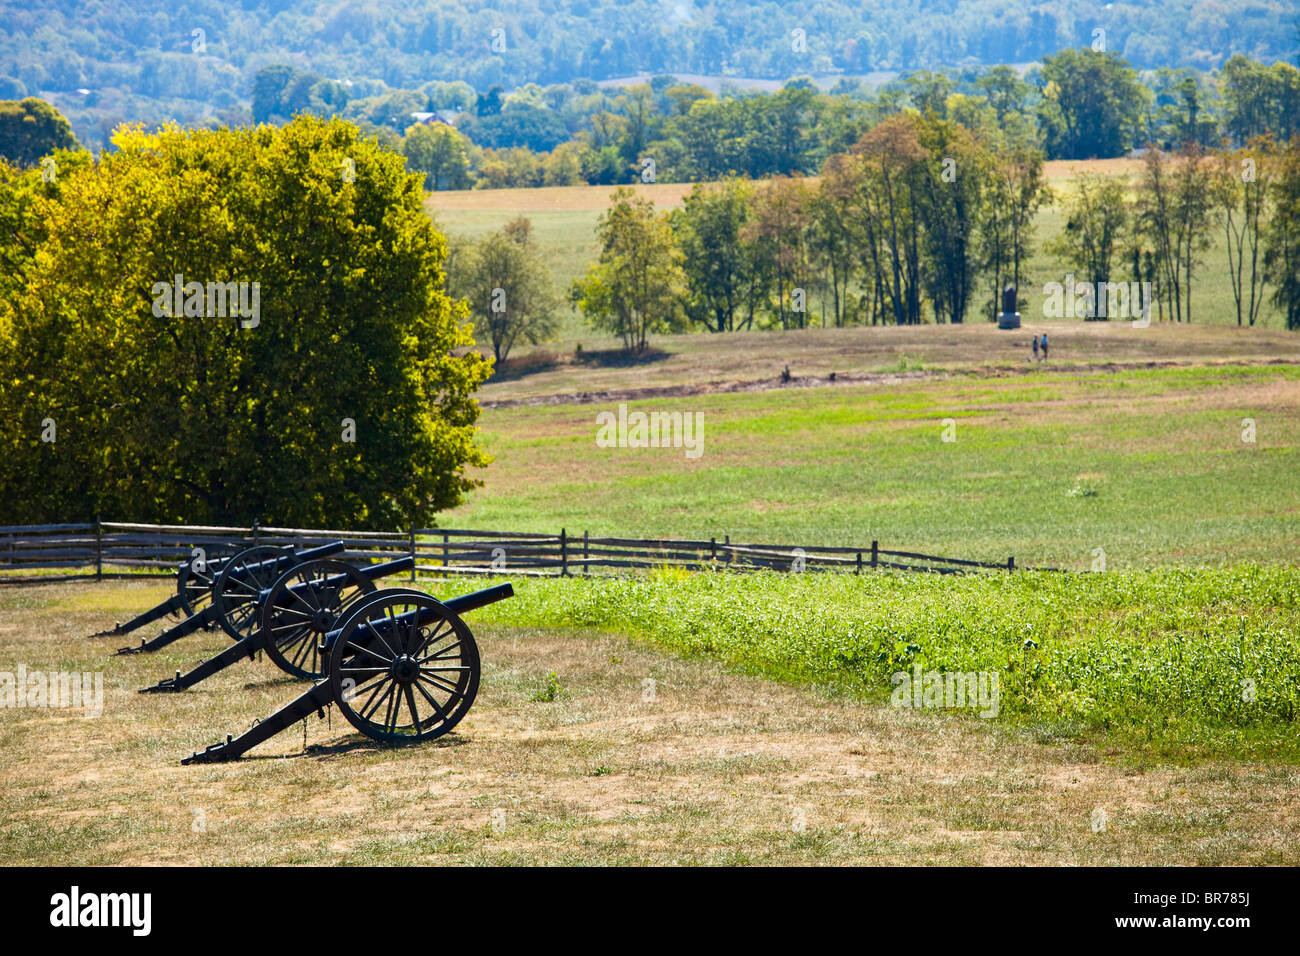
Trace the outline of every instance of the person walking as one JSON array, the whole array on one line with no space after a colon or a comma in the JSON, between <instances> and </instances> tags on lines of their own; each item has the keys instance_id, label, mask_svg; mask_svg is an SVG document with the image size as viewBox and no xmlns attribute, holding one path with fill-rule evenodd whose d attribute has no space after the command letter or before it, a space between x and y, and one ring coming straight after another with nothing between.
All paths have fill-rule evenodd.
<instances>
[{"instance_id":1,"label":"person walking","mask_svg":"<svg viewBox=\"0 0 1300 956\"><path fill-rule=\"evenodd\" d=\"M1048 338L1045 332L1042 336L1041 343L1042 354L1043 360L1047 360L1048 356Z\"/></svg>"},{"instance_id":2,"label":"person walking","mask_svg":"<svg viewBox=\"0 0 1300 956\"><path fill-rule=\"evenodd\" d=\"M1039 341L1037 335L1031 336L1032 346L1033 360L1038 361L1039 345Z\"/></svg>"}]
</instances>

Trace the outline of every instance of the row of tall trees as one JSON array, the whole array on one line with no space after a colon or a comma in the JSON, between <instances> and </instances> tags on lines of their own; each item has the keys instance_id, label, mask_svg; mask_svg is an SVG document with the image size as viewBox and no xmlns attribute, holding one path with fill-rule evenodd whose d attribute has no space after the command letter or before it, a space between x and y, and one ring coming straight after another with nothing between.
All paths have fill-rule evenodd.
<instances>
[{"instance_id":1,"label":"row of tall trees","mask_svg":"<svg viewBox=\"0 0 1300 956\"><path fill-rule=\"evenodd\" d=\"M626 188L617 191L599 226L600 258L571 289L572 299L596 328L618 335L629 350L645 348L648 333L678 331L692 326L718 332L757 328L965 321L974 314L992 321L1001 307L999 291L1008 284L1025 289L1035 214L1053 196L1044 179L1042 154L1026 147L987 143L960 124L911 112L890 118L869 131L849 151L828 158L817 180L777 176L762 184L734 178L695 187L678 210L661 212ZM1066 226L1047 248L1077 275L1078 286L1146 281L1154 294L1152 319L1192 322L1194 284L1214 239L1221 238L1239 325L1254 325L1268 297L1283 311L1288 328L1300 330L1300 139L1284 146L1258 137L1245 147L1207 150L1192 143L1174 154L1151 148L1135 181L1088 172L1075 178L1065 198Z\"/></svg>"},{"instance_id":2,"label":"row of tall trees","mask_svg":"<svg viewBox=\"0 0 1300 956\"><path fill-rule=\"evenodd\" d=\"M596 327L620 335L628 348L643 348L647 332L675 330L692 324L717 332L766 327L966 321L973 307L989 319L995 316L1004 282L1024 283L1024 264L1031 248L1033 214L1050 195L1043 176L1043 156L1033 149L988 144L957 123L911 112L891 117L865 134L849 151L829 157L818 180L779 176L759 185L739 178L695 187L678 210L661 213L629 191L620 189L599 227L601 258L572 289L573 299Z\"/></svg>"},{"instance_id":3,"label":"row of tall trees","mask_svg":"<svg viewBox=\"0 0 1300 956\"><path fill-rule=\"evenodd\" d=\"M1238 55L1213 76L1165 69L1143 77L1115 54L1084 49L1062 49L1024 77L1009 67L953 74L918 71L871 91L848 83L836 94L821 93L808 79L793 80L776 93L717 96L701 87L662 76L620 92L574 98L533 87L490 101L483 97L456 122L454 133L462 133L462 179L486 188L623 183L638 181L711 181L733 174L751 178L816 173L830 156L848 149L869 129L909 108L956 122L989 137L1042 150L1048 159L1109 158L1149 143L1169 149L1192 141L1208 148L1226 139L1239 146L1266 132L1286 141L1300 126L1300 71L1285 63L1266 65ZM574 113L570 106L580 101L586 112Z\"/></svg>"},{"instance_id":4,"label":"row of tall trees","mask_svg":"<svg viewBox=\"0 0 1300 956\"><path fill-rule=\"evenodd\" d=\"M1090 284L1126 281L1149 282L1155 296L1153 318L1192 322L1194 280L1215 240L1221 237L1238 325L1254 326L1268 297L1283 311L1288 329L1300 329L1300 138L1282 146L1269 136L1256 136L1244 147L1207 150L1192 142L1176 153L1147 150L1141 171L1132 184L1119 177L1085 174L1076 178L1066 196L1066 227L1048 247Z\"/></svg>"}]
</instances>

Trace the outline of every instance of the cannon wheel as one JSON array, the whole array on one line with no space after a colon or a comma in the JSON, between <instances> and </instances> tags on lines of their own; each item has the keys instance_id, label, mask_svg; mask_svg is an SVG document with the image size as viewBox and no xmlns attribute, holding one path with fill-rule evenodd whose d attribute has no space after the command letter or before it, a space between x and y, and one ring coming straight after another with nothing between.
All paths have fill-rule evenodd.
<instances>
[{"instance_id":1,"label":"cannon wheel","mask_svg":"<svg viewBox=\"0 0 1300 956\"><path fill-rule=\"evenodd\" d=\"M348 721L366 736L386 743L412 743L435 739L453 729L471 708L480 682L480 658L474 638L462 619L430 595L407 589L385 589L362 601L349 611L328 657L332 697ZM411 614L410 624L397 623L388 627L392 633L365 638L371 624L378 625ZM416 624L417 613L426 623Z\"/></svg>"},{"instance_id":2,"label":"cannon wheel","mask_svg":"<svg viewBox=\"0 0 1300 956\"><path fill-rule=\"evenodd\" d=\"M276 581L262 609L261 626L265 633L267 656L285 672L302 679L317 679L326 676L318 648L321 637L336 626L348 607L376 590L374 582L351 565L335 560L321 559L296 566L285 573Z\"/></svg>"},{"instance_id":3,"label":"cannon wheel","mask_svg":"<svg viewBox=\"0 0 1300 956\"><path fill-rule=\"evenodd\" d=\"M260 592L270 587L283 572L277 572L274 565L268 568L257 567L260 563L284 557L292 552L282 547L260 545L245 549L232 557L218 576L212 590L212 601L220 626L236 641L246 639L259 625L260 611L258 600Z\"/></svg>"},{"instance_id":4,"label":"cannon wheel","mask_svg":"<svg viewBox=\"0 0 1300 956\"><path fill-rule=\"evenodd\" d=\"M208 554L203 572L192 569L193 561L188 561L180 566L177 576L177 592L181 602L185 617L196 615L209 602L218 572L212 570L212 562L221 560L224 555L218 554Z\"/></svg>"}]
</instances>

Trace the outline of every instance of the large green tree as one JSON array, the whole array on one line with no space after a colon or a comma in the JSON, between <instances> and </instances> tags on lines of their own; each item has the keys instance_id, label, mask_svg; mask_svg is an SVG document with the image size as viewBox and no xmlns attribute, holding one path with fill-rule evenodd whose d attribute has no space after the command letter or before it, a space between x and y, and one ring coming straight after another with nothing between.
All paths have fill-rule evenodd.
<instances>
[{"instance_id":1,"label":"large green tree","mask_svg":"<svg viewBox=\"0 0 1300 956\"><path fill-rule=\"evenodd\" d=\"M48 102L32 97L18 101L0 101L0 157L20 167L32 166L56 150L75 150L79 147L68 120Z\"/></svg>"},{"instance_id":2,"label":"large green tree","mask_svg":"<svg viewBox=\"0 0 1300 956\"><path fill-rule=\"evenodd\" d=\"M557 327L556 309L558 304L552 288L552 273L542 252L533 240L530 220L518 216L501 230L456 250L448 265L448 287L453 294L466 300L478 331L482 331L490 342L497 362L504 362L517 342L537 343L552 337Z\"/></svg>"},{"instance_id":3,"label":"large green tree","mask_svg":"<svg viewBox=\"0 0 1300 956\"><path fill-rule=\"evenodd\" d=\"M1109 158L1121 155L1133 146L1148 91L1139 83L1137 72L1115 53L1105 53L1087 49L1067 49L1045 58L1041 73L1043 85L1039 116L1045 135L1049 159Z\"/></svg>"},{"instance_id":4,"label":"large green tree","mask_svg":"<svg viewBox=\"0 0 1300 956\"><path fill-rule=\"evenodd\" d=\"M32 215L42 223L38 253L27 261L22 293L0 305L0 522L82 520L97 512L123 519L228 523L269 522L320 527L394 527L429 521L475 483L466 470L487 460L474 441L477 407L472 394L490 366L473 350L465 315L442 291L445 244L422 209L420 179L405 172L403 158L359 137L351 124L303 117L280 129L118 131L114 152L59 177L57 194L36 196Z\"/></svg>"},{"instance_id":5,"label":"large green tree","mask_svg":"<svg viewBox=\"0 0 1300 956\"><path fill-rule=\"evenodd\" d=\"M674 241L668 214L656 212L652 202L638 197L633 190L623 187L614 191L611 206L601 216L597 232L601 247L598 261L589 268L587 274L571 285L571 298L594 328L619 336L627 352L645 351L649 333L679 331L687 322L681 306L686 287L681 265L681 253Z\"/></svg>"}]
</instances>

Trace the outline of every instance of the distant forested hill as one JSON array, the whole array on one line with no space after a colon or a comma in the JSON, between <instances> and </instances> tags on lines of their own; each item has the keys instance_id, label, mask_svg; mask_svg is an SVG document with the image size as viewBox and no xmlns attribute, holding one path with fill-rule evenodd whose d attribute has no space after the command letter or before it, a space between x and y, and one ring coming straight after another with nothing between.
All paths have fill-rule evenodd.
<instances>
[{"instance_id":1,"label":"distant forested hill","mask_svg":"<svg viewBox=\"0 0 1300 956\"><path fill-rule=\"evenodd\" d=\"M122 119L201 121L246 119L255 72L268 64L285 63L342 83L349 98L377 95L387 89L415 89L432 80L462 80L479 90L640 74L671 73L786 78L1035 61L1062 48L1104 44L1139 69L1165 67L1216 68L1237 52L1265 62L1293 58L1300 45L1293 0L1133 0L1102 3L1047 0L802 0L798 2L655 0L409 0L237 0L50 0L37 5L19 0L0 0L0 100L43 95L56 101L92 143Z\"/></svg>"}]
</instances>

